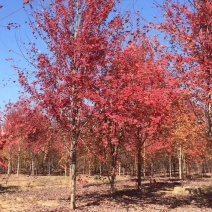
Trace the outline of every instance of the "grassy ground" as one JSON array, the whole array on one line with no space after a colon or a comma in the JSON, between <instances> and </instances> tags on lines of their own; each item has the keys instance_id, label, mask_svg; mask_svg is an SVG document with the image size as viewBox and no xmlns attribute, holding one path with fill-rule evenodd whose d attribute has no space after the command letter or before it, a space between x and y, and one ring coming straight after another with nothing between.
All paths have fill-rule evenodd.
<instances>
[{"instance_id":1,"label":"grassy ground","mask_svg":"<svg viewBox=\"0 0 212 212\"><path fill-rule=\"evenodd\" d=\"M135 190L135 181L127 177L118 177L116 186L117 192L111 196L107 178L98 179L96 176L89 177L85 176L78 177L77 194L77 207L76 211L132 211L159 211L163 212L168 211L212 211L212 178L201 178L190 181L184 181L182 182L165 178L157 178L156 183L150 184L149 180L143 181L143 185L141 193ZM0 212L68 212L69 210L69 180L63 176L40 176L36 177L18 176L20 177L12 176L8 179L4 175L0 175Z\"/></svg>"}]
</instances>

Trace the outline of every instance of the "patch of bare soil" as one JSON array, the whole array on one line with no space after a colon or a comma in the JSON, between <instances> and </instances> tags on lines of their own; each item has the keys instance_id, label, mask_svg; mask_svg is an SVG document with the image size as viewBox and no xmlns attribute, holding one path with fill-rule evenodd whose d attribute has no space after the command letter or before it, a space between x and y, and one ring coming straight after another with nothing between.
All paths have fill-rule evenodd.
<instances>
[{"instance_id":1,"label":"patch of bare soil","mask_svg":"<svg viewBox=\"0 0 212 212\"><path fill-rule=\"evenodd\" d=\"M135 181L128 178L119 178L116 187L117 190L115 194L110 193L109 185L106 178L99 179L96 177L89 177L81 176L77 186L77 207L76 211L102 212L107 211L113 212L117 211L124 212L144 211L152 212L159 211L163 212L174 211L184 212L212 211L212 178L204 178L180 182L180 181L164 179L156 179L156 182L150 184L149 180L143 181L142 191L137 191L135 188ZM32 177L20 176L18 179L16 176L12 176L7 180L1 176L0 181L0 212L69 212L69 197L68 178L60 176L46 176Z\"/></svg>"}]
</instances>

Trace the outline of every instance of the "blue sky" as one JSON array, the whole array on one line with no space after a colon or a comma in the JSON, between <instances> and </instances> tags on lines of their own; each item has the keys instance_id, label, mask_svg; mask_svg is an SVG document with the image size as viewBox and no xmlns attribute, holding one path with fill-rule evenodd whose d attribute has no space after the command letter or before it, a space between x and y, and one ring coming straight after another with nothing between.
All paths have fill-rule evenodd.
<instances>
[{"instance_id":1,"label":"blue sky","mask_svg":"<svg viewBox=\"0 0 212 212\"><path fill-rule=\"evenodd\" d=\"M19 94L22 90L18 83L17 73L13 70L12 66L13 64L22 68L29 68L29 66L25 59L21 56L21 52L19 46L20 44L18 40L20 39L24 40L27 39L34 40L33 36L32 36L30 27L25 23L28 19L27 14L23 7L23 0L0 0L0 5L4 6L0 10L0 31L1 29L0 38L0 90L1 88L0 97L0 110L5 107L3 106L10 101L13 102L17 101ZM123 10L140 11L141 16L145 18L148 21L153 21L155 15L161 18L160 12L154 5L155 0L122 0L121 9ZM7 27L8 23L15 23L20 24L20 27L16 29L12 29L8 30ZM160 4L164 1L162 0L155 1ZM13 58L13 62L6 60L9 58Z\"/></svg>"},{"instance_id":2,"label":"blue sky","mask_svg":"<svg viewBox=\"0 0 212 212\"><path fill-rule=\"evenodd\" d=\"M31 29L23 23L27 20L26 12L23 9L23 5L21 0L11 0L13 1L0 0L0 5L4 6L0 10L0 31L1 29L0 38L0 90L1 88L0 97L0 107L2 107L11 100L12 102L16 101L19 95L20 87L18 83L17 74L12 68L13 62L5 60L8 58L14 58L14 64L17 65L25 66L27 65L20 55L19 57L20 51L17 44L16 38L26 34L25 33ZM16 23L21 25L21 27L17 29L13 29L9 30L7 28L7 23Z\"/></svg>"}]
</instances>

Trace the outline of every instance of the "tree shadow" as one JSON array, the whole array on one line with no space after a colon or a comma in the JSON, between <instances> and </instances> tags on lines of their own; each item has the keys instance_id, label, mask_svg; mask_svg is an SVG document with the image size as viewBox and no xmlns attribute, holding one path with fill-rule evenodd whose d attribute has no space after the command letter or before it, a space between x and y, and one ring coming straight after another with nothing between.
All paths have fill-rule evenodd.
<instances>
[{"instance_id":1,"label":"tree shadow","mask_svg":"<svg viewBox=\"0 0 212 212\"><path fill-rule=\"evenodd\" d=\"M111 202L118 206L118 205L122 208L126 208L146 205L151 204L165 206L170 209L174 209L179 207L192 205L201 208L212 208L212 192L197 194L193 195L189 194L183 195L166 195L168 191L173 191L174 187L182 185L180 182L160 182L154 185L147 183L143 183L141 192L135 189L129 188L116 191L114 194L110 194L109 192L97 190L97 191L82 194L77 196L78 201L85 203L78 208L82 210L87 207L97 206L104 202Z\"/></svg>"},{"instance_id":2,"label":"tree shadow","mask_svg":"<svg viewBox=\"0 0 212 212\"><path fill-rule=\"evenodd\" d=\"M20 187L18 186L4 186L0 185L0 194L7 193L13 193L18 191Z\"/></svg>"}]
</instances>

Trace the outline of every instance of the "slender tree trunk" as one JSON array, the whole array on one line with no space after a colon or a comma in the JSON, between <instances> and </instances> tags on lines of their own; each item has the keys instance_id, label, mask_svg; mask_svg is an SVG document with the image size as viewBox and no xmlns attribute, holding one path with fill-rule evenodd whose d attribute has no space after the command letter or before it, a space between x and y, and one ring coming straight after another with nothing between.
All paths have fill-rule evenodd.
<instances>
[{"instance_id":1,"label":"slender tree trunk","mask_svg":"<svg viewBox=\"0 0 212 212\"><path fill-rule=\"evenodd\" d=\"M199 163L198 165L198 174L201 175L202 173L201 165Z\"/></svg>"},{"instance_id":2,"label":"slender tree trunk","mask_svg":"<svg viewBox=\"0 0 212 212\"><path fill-rule=\"evenodd\" d=\"M125 175L125 168L123 167L122 170L122 174L124 178Z\"/></svg>"},{"instance_id":3,"label":"slender tree trunk","mask_svg":"<svg viewBox=\"0 0 212 212\"><path fill-rule=\"evenodd\" d=\"M205 158L205 168L207 170L205 170L207 174L209 172L208 167L208 162Z\"/></svg>"},{"instance_id":4,"label":"slender tree trunk","mask_svg":"<svg viewBox=\"0 0 212 212\"><path fill-rule=\"evenodd\" d=\"M132 167L132 176L135 176L137 171L137 155L135 155L135 159Z\"/></svg>"},{"instance_id":5,"label":"slender tree trunk","mask_svg":"<svg viewBox=\"0 0 212 212\"><path fill-rule=\"evenodd\" d=\"M31 168L31 175L34 176L35 174L35 162L33 157L32 159L31 163L32 161Z\"/></svg>"},{"instance_id":6,"label":"slender tree trunk","mask_svg":"<svg viewBox=\"0 0 212 212\"><path fill-rule=\"evenodd\" d=\"M11 148L9 148L9 157L8 162L7 173L8 177L11 173Z\"/></svg>"},{"instance_id":7,"label":"slender tree trunk","mask_svg":"<svg viewBox=\"0 0 212 212\"><path fill-rule=\"evenodd\" d=\"M11 173L11 159L10 157L8 161L7 173L8 177Z\"/></svg>"},{"instance_id":8,"label":"slender tree trunk","mask_svg":"<svg viewBox=\"0 0 212 212\"><path fill-rule=\"evenodd\" d=\"M48 166L48 174L50 177L51 173L51 161L49 157Z\"/></svg>"},{"instance_id":9,"label":"slender tree trunk","mask_svg":"<svg viewBox=\"0 0 212 212\"><path fill-rule=\"evenodd\" d=\"M65 177L67 177L67 163L65 163L64 172Z\"/></svg>"},{"instance_id":10,"label":"slender tree trunk","mask_svg":"<svg viewBox=\"0 0 212 212\"><path fill-rule=\"evenodd\" d=\"M184 174L183 178L185 178L186 175L187 177L187 166L185 154L183 154L183 176Z\"/></svg>"},{"instance_id":11,"label":"slender tree trunk","mask_svg":"<svg viewBox=\"0 0 212 212\"><path fill-rule=\"evenodd\" d=\"M172 175L172 158L170 154L169 156L169 176L171 179Z\"/></svg>"},{"instance_id":12,"label":"slender tree trunk","mask_svg":"<svg viewBox=\"0 0 212 212\"><path fill-rule=\"evenodd\" d=\"M141 190L141 185L142 169L142 143L143 145L142 140L142 136L139 128L138 130L138 139L137 154L137 189L140 190Z\"/></svg>"},{"instance_id":13,"label":"slender tree trunk","mask_svg":"<svg viewBox=\"0 0 212 212\"><path fill-rule=\"evenodd\" d=\"M209 67L206 71L207 77L207 84L208 102L207 114L208 116L208 130L209 138L212 142L212 102L211 104L212 96L212 89L211 85L212 75L212 69L210 68ZM211 35L212 31L212 29L211 24L206 23L206 26L205 24L201 24L201 29L200 29L204 34L206 39L210 39L209 36ZM207 51L207 55L206 57L208 61L210 61L212 60L212 56L211 45L209 48L209 45L204 43L202 43L203 51ZM212 2L210 1L209 1L210 3Z\"/></svg>"},{"instance_id":14,"label":"slender tree trunk","mask_svg":"<svg viewBox=\"0 0 212 212\"><path fill-rule=\"evenodd\" d=\"M211 103L212 95L210 92L209 96L208 111L208 116L209 130L209 137L211 141L212 139L212 104ZM212 91L208 91L211 92L212 92Z\"/></svg>"},{"instance_id":15,"label":"slender tree trunk","mask_svg":"<svg viewBox=\"0 0 212 212\"><path fill-rule=\"evenodd\" d=\"M115 192L115 180L116 176L115 172L115 168L113 168L112 173L110 177L111 193L114 194Z\"/></svg>"},{"instance_id":16,"label":"slender tree trunk","mask_svg":"<svg viewBox=\"0 0 212 212\"><path fill-rule=\"evenodd\" d=\"M70 208L73 210L75 210L76 206L76 157L77 159L76 152L76 147L77 141L76 137L73 136L72 145L70 155L71 159L70 164Z\"/></svg>"},{"instance_id":17,"label":"slender tree trunk","mask_svg":"<svg viewBox=\"0 0 212 212\"><path fill-rule=\"evenodd\" d=\"M115 192L115 185L116 171L116 155L113 155L112 158L112 169L110 177L111 192L113 195ZM115 149L114 154L116 151ZM115 148L117 148L116 146Z\"/></svg>"},{"instance_id":18,"label":"slender tree trunk","mask_svg":"<svg viewBox=\"0 0 212 212\"><path fill-rule=\"evenodd\" d=\"M44 149L44 153L43 162L43 174L46 175L47 173L47 169L46 171L47 167L46 163L49 151L49 144L50 146L49 142L50 143L49 141L47 148Z\"/></svg>"},{"instance_id":19,"label":"slender tree trunk","mask_svg":"<svg viewBox=\"0 0 212 212\"><path fill-rule=\"evenodd\" d=\"M91 176L91 163L89 159L88 166L88 175Z\"/></svg>"},{"instance_id":20,"label":"slender tree trunk","mask_svg":"<svg viewBox=\"0 0 212 212\"><path fill-rule=\"evenodd\" d=\"M87 173L86 172L86 156L84 156L83 163L83 174Z\"/></svg>"},{"instance_id":21,"label":"slender tree trunk","mask_svg":"<svg viewBox=\"0 0 212 212\"><path fill-rule=\"evenodd\" d=\"M67 161L68 157L68 153L69 152L65 151L65 155L64 168L64 173L65 177L67 177L68 163L68 159Z\"/></svg>"},{"instance_id":22,"label":"slender tree trunk","mask_svg":"<svg viewBox=\"0 0 212 212\"><path fill-rule=\"evenodd\" d=\"M143 151L143 177L146 177L146 148L145 145L146 147L146 143L144 140Z\"/></svg>"},{"instance_id":23,"label":"slender tree trunk","mask_svg":"<svg viewBox=\"0 0 212 212\"><path fill-rule=\"evenodd\" d=\"M118 172L120 177L121 175L121 163L118 164L118 169L119 171Z\"/></svg>"},{"instance_id":24,"label":"slender tree trunk","mask_svg":"<svg viewBox=\"0 0 212 212\"><path fill-rule=\"evenodd\" d=\"M31 175L34 176L35 174L35 168L34 155L32 155L31 162Z\"/></svg>"},{"instance_id":25,"label":"slender tree trunk","mask_svg":"<svg viewBox=\"0 0 212 212\"><path fill-rule=\"evenodd\" d=\"M203 161L202 166L202 176L206 175L205 174L205 163Z\"/></svg>"},{"instance_id":26,"label":"slender tree trunk","mask_svg":"<svg viewBox=\"0 0 212 212\"><path fill-rule=\"evenodd\" d=\"M35 174L37 177L38 171L38 165L36 159L35 162L35 166L34 164L35 168Z\"/></svg>"},{"instance_id":27,"label":"slender tree trunk","mask_svg":"<svg viewBox=\"0 0 212 212\"><path fill-rule=\"evenodd\" d=\"M173 164L173 168L174 176L176 176L176 162L174 160Z\"/></svg>"},{"instance_id":28,"label":"slender tree trunk","mask_svg":"<svg viewBox=\"0 0 212 212\"><path fill-rule=\"evenodd\" d=\"M111 162L111 169L112 167L111 173L109 179L111 188L111 192L112 194L115 193L115 186L116 170L116 165L118 153L118 146L117 146L113 144L111 144L111 153L112 157Z\"/></svg>"},{"instance_id":29,"label":"slender tree trunk","mask_svg":"<svg viewBox=\"0 0 212 212\"><path fill-rule=\"evenodd\" d=\"M137 156L137 189L140 190L141 190L141 179L142 165L142 157L141 150L141 146L138 147Z\"/></svg>"},{"instance_id":30,"label":"slender tree trunk","mask_svg":"<svg viewBox=\"0 0 212 212\"><path fill-rule=\"evenodd\" d=\"M179 153L178 157L179 161L179 178L181 181L182 177L182 164L183 166L182 159L182 145L180 142Z\"/></svg>"},{"instance_id":31,"label":"slender tree trunk","mask_svg":"<svg viewBox=\"0 0 212 212\"><path fill-rule=\"evenodd\" d=\"M21 145L19 141L18 146L18 152L17 165L17 172L16 173L17 177L19 177L20 167L20 157Z\"/></svg>"},{"instance_id":32,"label":"slender tree trunk","mask_svg":"<svg viewBox=\"0 0 212 212\"><path fill-rule=\"evenodd\" d=\"M102 174L102 166L100 162L99 167L99 175L101 178Z\"/></svg>"}]
</instances>

